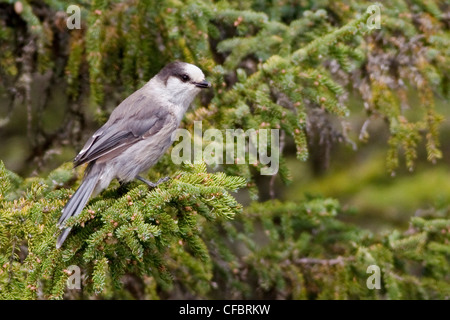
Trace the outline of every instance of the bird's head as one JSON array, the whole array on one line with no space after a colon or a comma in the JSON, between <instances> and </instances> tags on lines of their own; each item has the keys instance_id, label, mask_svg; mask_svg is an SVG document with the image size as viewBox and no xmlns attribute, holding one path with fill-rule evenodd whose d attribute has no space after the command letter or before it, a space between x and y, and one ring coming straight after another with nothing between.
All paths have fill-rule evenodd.
<instances>
[{"instance_id":1,"label":"bird's head","mask_svg":"<svg viewBox=\"0 0 450 320\"><path fill-rule=\"evenodd\" d=\"M211 87L210 83L206 81L203 72L196 66L188 63L175 61L165 66L157 75L158 80L163 84L165 93L170 97L171 102L176 104L189 105L195 97L202 89Z\"/></svg>"}]
</instances>

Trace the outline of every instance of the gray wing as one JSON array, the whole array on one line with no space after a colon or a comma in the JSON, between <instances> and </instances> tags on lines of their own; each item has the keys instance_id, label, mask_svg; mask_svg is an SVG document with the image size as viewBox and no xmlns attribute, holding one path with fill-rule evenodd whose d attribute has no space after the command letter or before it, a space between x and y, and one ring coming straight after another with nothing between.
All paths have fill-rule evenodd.
<instances>
[{"instance_id":1,"label":"gray wing","mask_svg":"<svg viewBox=\"0 0 450 320\"><path fill-rule=\"evenodd\" d=\"M152 105L152 101L144 95L132 95L121 103L111 115L110 119L88 140L83 148L74 160L74 167L96 160L101 157L112 155L118 152L122 152L137 142L141 140L150 138L162 129L170 116L170 114L164 107Z\"/></svg>"}]
</instances>

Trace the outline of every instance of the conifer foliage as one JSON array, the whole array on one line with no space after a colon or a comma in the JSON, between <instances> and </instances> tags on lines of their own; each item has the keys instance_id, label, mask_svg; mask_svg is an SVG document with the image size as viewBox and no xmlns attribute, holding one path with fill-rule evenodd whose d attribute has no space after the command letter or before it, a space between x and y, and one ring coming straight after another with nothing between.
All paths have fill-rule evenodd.
<instances>
[{"instance_id":1,"label":"conifer foliage","mask_svg":"<svg viewBox=\"0 0 450 320\"><path fill-rule=\"evenodd\" d=\"M56 221L69 194L67 189L61 188L71 177L69 166L56 169L46 180L38 179L22 182L26 187L26 192L20 200L8 201L12 184L19 181L9 178L14 176L4 168L2 163L2 266L2 297L33 298L40 295L50 298L60 298L65 291L70 265L84 266L89 278L86 282L85 292L101 293L107 286L120 287L121 278L126 272L142 277L151 275L160 285L169 285L172 280L168 258L173 259L172 264L188 268L190 276L201 280L196 286L207 285L201 283L211 279L212 266L206 244L202 238L202 222L223 221L231 219L243 209L229 193L245 185L244 178L228 176L222 173L207 173L205 165L186 165L185 170L175 173L175 178L163 188L158 188L149 192L145 185L133 185L124 195L118 195L111 191L91 201L82 214L72 219L67 226L79 226L61 251L55 248ZM21 257L24 249L27 257Z\"/></svg>"},{"instance_id":2,"label":"conifer foliage","mask_svg":"<svg viewBox=\"0 0 450 320\"><path fill-rule=\"evenodd\" d=\"M49 166L53 155L69 147L79 149L93 125L90 116L100 125L118 103L145 83L167 63L177 59L199 65L213 85L212 91L200 97L195 109L185 116L182 126L193 133L194 121L202 121L203 128L252 130L281 129L280 166L277 174L286 185L292 180L285 159L285 141L293 141L299 162L318 154L328 163L330 147L339 142L357 145L349 136L345 121L353 111L366 115L359 137L364 143L370 139L368 128L374 120L383 119L387 129L386 168L392 175L403 166L413 171L421 146L432 163L442 158L438 131L443 118L436 110L435 96L448 102L450 77L449 6L443 1L396 1L375 4L381 9L381 29L373 29L368 23L372 13L366 1L323 1L319 3L290 1L207 1L103 0L81 1L81 29L67 29L67 2L57 0L0 0L0 93L7 102L7 112L1 114L0 127L7 126L12 112L24 105L30 165L40 171ZM8 170L0 160L0 299L122 298L159 299L169 296L182 298L381 299L448 299L450 295L450 217L448 207L436 208L424 215L411 218L409 231L379 235L341 221L337 216L347 214L336 199L312 197L300 202L257 201L264 185L256 179L267 165L261 162L229 163L209 168L204 163L173 165L168 153L149 174L152 179L169 173L172 179L152 190L137 182L122 186L114 185L90 201L81 214L67 222L74 229L62 248L56 250L57 221L63 207L80 181L82 168L73 169L68 162L45 176L24 178ZM52 87L62 86L67 100L58 102L61 118L49 131L43 120L52 99ZM381 266L381 290L369 290L366 281L370 264ZM72 266L80 267L82 290L67 289ZM32 98L36 75L42 75L42 95L37 103ZM250 204L244 207L235 199L238 189L249 193ZM420 104L414 116L406 111L413 105L409 92L414 91ZM359 111L350 106L350 94L362 100Z\"/></svg>"}]
</instances>

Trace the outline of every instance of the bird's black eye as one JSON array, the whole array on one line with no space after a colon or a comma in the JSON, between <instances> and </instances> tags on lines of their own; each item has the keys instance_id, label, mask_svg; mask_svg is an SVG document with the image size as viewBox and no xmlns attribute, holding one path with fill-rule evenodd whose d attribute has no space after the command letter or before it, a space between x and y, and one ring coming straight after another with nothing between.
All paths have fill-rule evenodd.
<instances>
[{"instance_id":1,"label":"bird's black eye","mask_svg":"<svg viewBox=\"0 0 450 320\"><path fill-rule=\"evenodd\" d=\"M189 81L190 79L190 77L186 74L182 74L181 77L182 81L185 82Z\"/></svg>"}]
</instances>

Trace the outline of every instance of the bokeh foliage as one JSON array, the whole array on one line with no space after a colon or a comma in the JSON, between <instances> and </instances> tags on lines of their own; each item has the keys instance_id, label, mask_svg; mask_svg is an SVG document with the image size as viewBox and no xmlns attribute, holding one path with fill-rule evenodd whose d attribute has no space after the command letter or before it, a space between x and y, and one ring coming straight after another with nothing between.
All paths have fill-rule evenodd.
<instances>
[{"instance_id":1,"label":"bokeh foliage","mask_svg":"<svg viewBox=\"0 0 450 320\"><path fill-rule=\"evenodd\" d=\"M368 142L371 123L382 119L388 132L385 167L392 175L402 166L413 170L421 146L432 163L442 158L438 128L444 117L436 112L435 99L449 100L450 57L449 6L443 1L395 1L381 5L381 29L368 29L368 7L374 3L363 1L202 1L104 0L80 1L82 29L66 29L66 2L57 0L23 1L0 0L0 94L5 97L0 122L2 140L23 130L28 151L17 170L25 174L45 172L44 177L21 178L0 165L0 298L63 298L69 265L80 265L84 275L82 292L66 290L66 298L87 298L95 294L103 298L156 298L174 297L217 298L350 299L449 298L449 212L446 205L430 210L425 216L411 218L409 230L378 235L341 221L338 216L350 214L331 198L311 197L303 200L258 202L258 195L275 185L260 182L259 173L264 166L261 162L220 166L207 171L205 165L175 167L167 156L149 173L152 179L169 173L174 179L152 191L137 183L121 187L114 185L93 200L78 218L70 220L75 230L61 251L54 248L57 217L81 177L81 171L72 172L69 163L49 173L60 155L77 149L122 99L148 81L166 63L176 59L194 63L204 70L214 87L201 96L194 111L187 114L182 125L192 132L194 120L202 120L203 129L281 129L281 154L279 176L286 185L292 180L286 160L291 148L299 161L312 160L314 171L330 161L330 149L338 142L356 145L348 131L349 95L356 96L365 119L358 140ZM382 267L382 290L368 290L366 268L373 263ZM245 187L251 200L244 211L229 191ZM22 126L14 125L16 114L22 114Z\"/></svg>"}]
</instances>

